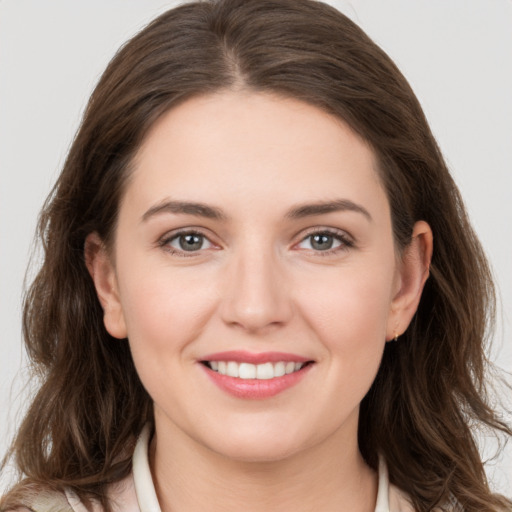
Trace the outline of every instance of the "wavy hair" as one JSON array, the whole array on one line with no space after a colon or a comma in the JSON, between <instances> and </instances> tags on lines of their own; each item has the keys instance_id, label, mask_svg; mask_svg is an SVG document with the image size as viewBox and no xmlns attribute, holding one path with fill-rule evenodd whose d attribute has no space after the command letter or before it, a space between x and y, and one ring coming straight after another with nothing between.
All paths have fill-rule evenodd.
<instances>
[{"instance_id":1,"label":"wavy hair","mask_svg":"<svg viewBox=\"0 0 512 512\"><path fill-rule=\"evenodd\" d=\"M478 424L512 435L511 429L489 405L486 393L486 342L494 311L494 291L488 264L468 219L461 199L413 91L392 61L359 27L333 8L312 0L212 0L185 4L162 14L120 49L108 66L93 93L61 173L41 213L38 232L44 251L43 265L25 297L23 323L26 349L41 383L9 451L24 478L1 500L0 511L22 504L25 494L39 484L57 490L71 488L89 505L96 498L109 510L106 487L130 473L133 444L145 423L152 420L152 402L137 376L127 341L112 338L103 326L103 312L84 262L84 239L96 230L107 244L112 241L120 202L134 158L146 134L160 116L188 98L221 90L240 89L277 94L302 100L340 118L370 144L378 160L380 176L390 202L395 244L400 251L410 242L414 221L425 220L433 229L435 245L430 272L417 313L399 343L387 343L377 378L360 406L359 449L369 465L376 469L378 453L386 458L391 481L409 494L417 511L426 512L455 500L465 511L496 510L512 505L509 501L490 492L474 437L474 426Z\"/></svg>"}]
</instances>

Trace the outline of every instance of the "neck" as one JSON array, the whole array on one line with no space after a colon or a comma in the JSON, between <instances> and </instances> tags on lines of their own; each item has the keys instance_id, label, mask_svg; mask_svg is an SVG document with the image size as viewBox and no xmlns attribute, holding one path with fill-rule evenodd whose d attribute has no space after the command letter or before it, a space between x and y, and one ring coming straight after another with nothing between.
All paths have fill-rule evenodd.
<instances>
[{"instance_id":1,"label":"neck","mask_svg":"<svg viewBox=\"0 0 512 512\"><path fill-rule=\"evenodd\" d=\"M281 460L258 462L231 459L215 452L187 437L180 431L166 423L162 424L156 421L156 433L150 447L150 464L162 512L222 512L240 511L261 512L271 510L275 512L298 512L316 510L324 512L347 510L355 512L374 512L377 490L377 475L366 465L357 448L357 435L349 443L344 432L335 433L327 440Z\"/></svg>"}]
</instances>

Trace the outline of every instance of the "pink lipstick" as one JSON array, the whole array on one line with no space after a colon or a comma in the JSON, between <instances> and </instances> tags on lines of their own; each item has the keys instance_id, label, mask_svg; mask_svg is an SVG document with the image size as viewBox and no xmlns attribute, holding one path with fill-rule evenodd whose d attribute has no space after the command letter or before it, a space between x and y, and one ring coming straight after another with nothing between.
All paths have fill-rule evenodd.
<instances>
[{"instance_id":1,"label":"pink lipstick","mask_svg":"<svg viewBox=\"0 0 512 512\"><path fill-rule=\"evenodd\" d=\"M310 371L314 361L295 354L277 352L253 353L242 351L228 351L207 355L200 362L209 378L224 391L238 398L255 399L263 399L272 397L296 385Z\"/></svg>"}]
</instances>

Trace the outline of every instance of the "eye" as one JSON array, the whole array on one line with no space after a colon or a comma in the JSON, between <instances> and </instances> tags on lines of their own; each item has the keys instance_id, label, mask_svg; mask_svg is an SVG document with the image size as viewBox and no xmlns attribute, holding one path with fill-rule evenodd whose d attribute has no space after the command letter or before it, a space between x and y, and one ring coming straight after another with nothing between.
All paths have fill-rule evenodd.
<instances>
[{"instance_id":1,"label":"eye","mask_svg":"<svg viewBox=\"0 0 512 512\"><path fill-rule=\"evenodd\" d=\"M199 232L193 231L186 231L169 236L168 236L161 240L159 244L167 250L174 254L185 256L187 255L183 253L192 253L211 248L214 246L206 236Z\"/></svg>"},{"instance_id":2,"label":"eye","mask_svg":"<svg viewBox=\"0 0 512 512\"><path fill-rule=\"evenodd\" d=\"M297 246L298 248L329 254L352 247L353 243L346 234L339 232L334 232L325 230L309 233Z\"/></svg>"}]
</instances>

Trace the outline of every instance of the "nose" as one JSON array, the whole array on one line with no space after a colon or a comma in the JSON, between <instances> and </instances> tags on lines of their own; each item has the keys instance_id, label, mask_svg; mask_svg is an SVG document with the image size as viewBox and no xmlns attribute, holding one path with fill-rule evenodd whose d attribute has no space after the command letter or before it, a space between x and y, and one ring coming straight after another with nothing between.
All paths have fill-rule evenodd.
<instances>
[{"instance_id":1,"label":"nose","mask_svg":"<svg viewBox=\"0 0 512 512\"><path fill-rule=\"evenodd\" d=\"M246 250L243 254L235 255L230 263L224 288L221 309L222 320L229 325L240 328L247 332L260 334L286 324L291 318L293 310L288 284L282 267L277 260L276 256L267 251Z\"/></svg>"}]
</instances>

